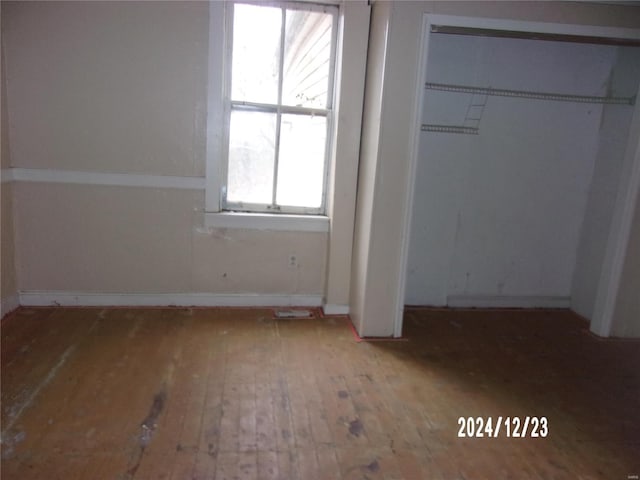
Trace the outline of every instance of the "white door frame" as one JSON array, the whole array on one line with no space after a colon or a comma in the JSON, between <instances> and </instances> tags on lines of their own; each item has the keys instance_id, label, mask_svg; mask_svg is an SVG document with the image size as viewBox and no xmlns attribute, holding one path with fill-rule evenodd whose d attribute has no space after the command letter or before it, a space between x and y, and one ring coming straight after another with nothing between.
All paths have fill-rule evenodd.
<instances>
[{"instance_id":1,"label":"white door frame","mask_svg":"<svg viewBox=\"0 0 640 480\"><path fill-rule=\"evenodd\" d=\"M640 40L640 30L624 28L536 22L444 15L424 14L423 17L418 70L415 94L416 99L413 123L414 134L410 152L410 162L405 201L404 224L400 257L400 279L397 292L397 308L394 326L394 337L402 336L403 316L408 263L408 254L411 230L411 222L414 200L415 182L421 131L420 129L428 60L428 50L432 25L481 29L607 38ZM634 109L611 226L607 242L601 275L599 280L593 318L590 327L594 333L605 337L610 335L616 301L633 219L635 202L640 190L640 102L637 102Z\"/></svg>"}]
</instances>

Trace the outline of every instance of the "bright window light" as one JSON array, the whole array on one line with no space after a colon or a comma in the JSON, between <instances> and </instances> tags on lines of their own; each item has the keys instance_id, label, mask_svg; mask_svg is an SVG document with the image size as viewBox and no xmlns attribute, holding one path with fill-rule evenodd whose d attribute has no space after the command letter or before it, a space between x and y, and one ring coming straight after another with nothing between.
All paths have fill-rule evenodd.
<instances>
[{"instance_id":1,"label":"bright window light","mask_svg":"<svg viewBox=\"0 0 640 480\"><path fill-rule=\"evenodd\" d=\"M224 210L318 214L324 213L328 145L331 117L337 8L331 6L305 5L293 7L285 4L281 7L247 4L233 4L231 8L231 63L227 120L228 156L223 202Z\"/></svg>"}]
</instances>

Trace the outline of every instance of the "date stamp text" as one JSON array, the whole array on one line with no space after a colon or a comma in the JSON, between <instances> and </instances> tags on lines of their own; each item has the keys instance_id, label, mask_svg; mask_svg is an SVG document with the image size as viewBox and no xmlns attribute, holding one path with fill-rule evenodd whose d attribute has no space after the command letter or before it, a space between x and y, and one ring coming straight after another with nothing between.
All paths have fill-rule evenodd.
<instances>
[{"instance_id":1,"label":"date stamp text","mask_svg":"<svg viewBox=\"0 0 640 480\"><path fill-rule=\"evenodd\" d=\"M537 417L533 416L519 417L499 416L497 417L458 417L458 424L459 427L457 436L460 438L496 438L500 437L515 438L543 438L548 436L549 432L548 421L546 417Z\"/></svg>"}]
</instances>

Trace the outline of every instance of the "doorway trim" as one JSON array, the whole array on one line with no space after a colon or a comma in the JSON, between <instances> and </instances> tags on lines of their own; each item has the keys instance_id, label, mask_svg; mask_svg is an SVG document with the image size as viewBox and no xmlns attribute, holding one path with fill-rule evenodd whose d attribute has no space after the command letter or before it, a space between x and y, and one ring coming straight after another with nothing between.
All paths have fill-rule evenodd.
<instances>
[{"instance_id":1,"label":"doorway trim","mask_svg":"<svg viewBox=\"0 0 640 480\"><path fill-rule=\"evenodd\" d=\"M520 32L524 35L540 33L550 35L640 41L640 29L540 22L433 14L425 13L423 17L419 51L419 65L414 97L416 101L413 122L414 133L410 153L405 200L405 207L400 255L400 278L398 284L396 317L394 323L394 337L402 336L404 304L407 276L411 221L414 204L415 183L420 141L420 129L428 62L429 42L432 26L458 27L472 29ZM598 285L593 317L590 321L590 330L598 335L606 337L611 334L615 306L633 219L635 202L640 190L640 102L636 102L628 137L611 225L605 250L605 255Z\"/></svg>"}]
</instances>

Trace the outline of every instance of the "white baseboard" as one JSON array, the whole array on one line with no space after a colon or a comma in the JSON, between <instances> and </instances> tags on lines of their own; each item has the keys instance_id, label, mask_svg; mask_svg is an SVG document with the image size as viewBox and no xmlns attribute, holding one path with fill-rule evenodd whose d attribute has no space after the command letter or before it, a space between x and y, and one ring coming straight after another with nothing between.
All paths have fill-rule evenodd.
<instances>
[{"instance_id":1,"label":"white baseboard","mask_svg":"<svg viewBox=\"0 0 640 480\"><path fill-rule=\"evenodd\" d=\"M22 291L19 295L19 304L25 306L158 306L239 307L290 306L318 307L322 305L322 295L255 294L222 294L200 293L160 293L156 294L98 293L55 291Z\"/></svg>"},{"instance_id":2,"label":"white baseboard","mask_svg":"<svg viewBox=\"0 0 640 480\"><path fill-rule=\"evenodd\" d=\"M20 305L19 298L17 294L13 294L0 300L0 318L3 318L7 314L14 310Z\"/></svg>"},{"instance_id":3,"label":"white baseboard","mask_svg":"<svg viewBox=\"0 0 640 480\"><path fill-rule=\"evenodd\" d=\"M570 297L556 296L504 296L482 295L451 295L447 297L447 306L451 307L472 308L570 308Z\"/></svg>"},{"instance_id":4,"label":"white baseboard","mask_svg":"<svg viewBox=\"0 0 640 480\"><path fill-rule=\"evenodd\" d=\"M324 304L322 307L324 315L349 315L349 305Z\"/></svg>"}]
</instances>

